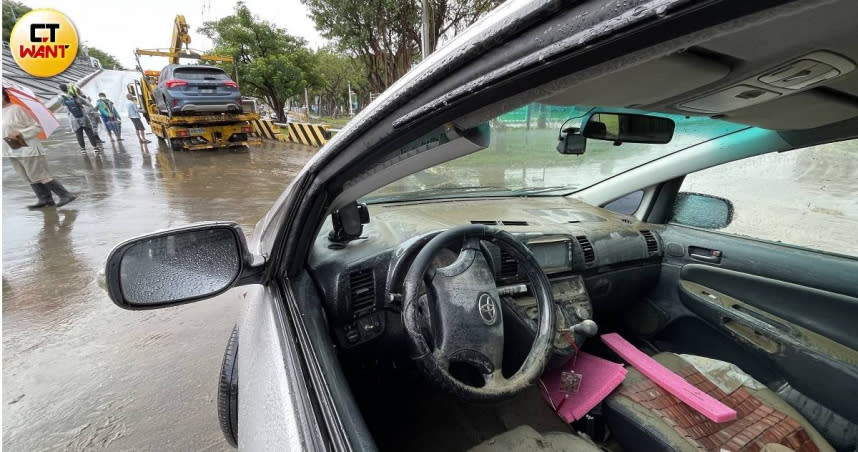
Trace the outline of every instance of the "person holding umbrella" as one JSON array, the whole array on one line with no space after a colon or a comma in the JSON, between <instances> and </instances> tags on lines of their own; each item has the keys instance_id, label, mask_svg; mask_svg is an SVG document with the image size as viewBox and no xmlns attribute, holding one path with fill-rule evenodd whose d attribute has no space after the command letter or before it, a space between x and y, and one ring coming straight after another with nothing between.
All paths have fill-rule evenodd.
<instances>
[{"instance_id":1,"label":"person holding umbrella","mask_svg":"<svg viewBox=\"0 0 858 452\"><path fill-rule=\"evenodd\" d=\"M43 133L43 128L32 116L43 117L46 112L40 111L32 115L26 107L34 107L33 101L40 105L53 120L51 132L55 129L56 118L34 97L27 99L26 93L15 90L12 94L19 94L14 104L10 95L10 90L5 85L2 89L3 129L3 157L8 158L19 175L28 182L38 198L38 203L26 207L33 209L51 206L62 206L74 200L76 196L69 192L50 173L41 143L40 135L47 137ZM55 203L52 192L59 196L59 201Z\"/></svg>"}]
</instances>

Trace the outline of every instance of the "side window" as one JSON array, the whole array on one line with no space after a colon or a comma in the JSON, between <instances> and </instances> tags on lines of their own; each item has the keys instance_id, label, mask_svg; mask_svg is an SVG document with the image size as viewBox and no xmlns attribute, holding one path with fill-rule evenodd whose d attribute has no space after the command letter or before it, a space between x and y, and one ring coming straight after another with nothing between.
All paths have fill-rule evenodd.
<instances>
[{"instance_id":1,"label":"side window","mask_svg":"<svg viewBox=\"0 0 858 452\"><path fill-rule=\"evenodd\" d=\"M721 232L858 257L858 140L849 140L779 153L771 153L728 163L687 175L682 185L674 207L672 223L712 229Z\"/></svg>"},{"instance_id":2,"label":"side window","mask_svg":"<svg viewBox=\"0 0 858 452\"><path fill-rule=\"evenodd\" d=\"M605 205L604 208L613 212L627 215L631 215L635 213L640 205L644 194L643 190L637 190L613 201Z\"/></svg>"}]
</instances>

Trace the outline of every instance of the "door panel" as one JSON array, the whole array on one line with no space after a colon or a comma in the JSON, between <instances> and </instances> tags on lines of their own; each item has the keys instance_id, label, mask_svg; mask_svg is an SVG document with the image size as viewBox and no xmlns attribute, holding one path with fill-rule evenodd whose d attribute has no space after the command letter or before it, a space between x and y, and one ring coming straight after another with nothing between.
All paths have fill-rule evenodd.
<instances>
[{"instance_id":1,"label":"door panel","mask_svg":"<svg viewBox=\"0 0 858 452\"><path fill-rule=\"evenodd\" d=\"M851 388L858 388L858 286L855 282L858 271L858 260L775 244L668 224L661 233L667 251L663 265L673 271L663 271L660 285L667 285L654 292L656 304L663 306L678 303L683 306L673 308L673 312L687 312L727 339L722 347L733 349L739 348L761 362L769 364L779 376L775 381L768 375L757 375L767 384L782 379L801 392L853 422L858 423L858 404L854 403ZM682 341L682 336L673 335L671 339ZM690 330L685 336L696 334Z\"/></svg>"},{"instance_id":2,"label":"door panel","mask_svg":"<svg viewBox=\"0 0 858 452\"><path fill-rule=\"evenodd\" d=\"M313 408L307 397L308 390L294 338L294 333L284 320L280 298L276 290L268 286L252 285L240 289L245 291L242 297L246 304L239 327L238 380L239 387L238 450L323 450L324 446L319 440L322 436Z\"/></svg>"},{"instance_id":3,"label":"door panel","mask_svg":"<svg viewBox=\"0 0 858 452\"><path fill-rule=\"evenodd\" d=\"M821 335L827 336L837 342L858 350L858 334L856 334L856 320L858 320L858 298L746 273L702 264L686 264L682 268L680 277L682 281L690 281L721 292L760 310L769 313ZM754 316L752 309L750 314L744 314Z\"/></svg>"}]
</instances>

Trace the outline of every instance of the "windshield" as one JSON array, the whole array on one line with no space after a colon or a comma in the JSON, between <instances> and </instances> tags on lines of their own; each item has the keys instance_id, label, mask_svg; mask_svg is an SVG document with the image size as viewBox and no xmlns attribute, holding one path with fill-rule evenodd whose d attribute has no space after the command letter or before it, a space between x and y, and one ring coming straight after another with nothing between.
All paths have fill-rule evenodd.
<instances>
[{"instance_id":1,"label":"windshield","mask_svg":"<svg viewBox=\"0 0 858 452\"><path fill-rule=\"evenodd\" d=\"M401 201L450 197L495 196L525 195L532 196L569 194L620 173L664 156L747 127L743 125L702 117L690 117L626 109L622 112L656 115L672 119L675 123L675 132L670 142L665 144L648 144L626 143L616 146L613 142L588 139L584 155L563 155L556 150L560 128L577 127L588 113L595 110L590 106L553 106L534 103L499 116L489 121L491 141L489 147L468 155L418 172L396 181L369 194L361 201L372 202Z\"/></svg>"}]
</instances>

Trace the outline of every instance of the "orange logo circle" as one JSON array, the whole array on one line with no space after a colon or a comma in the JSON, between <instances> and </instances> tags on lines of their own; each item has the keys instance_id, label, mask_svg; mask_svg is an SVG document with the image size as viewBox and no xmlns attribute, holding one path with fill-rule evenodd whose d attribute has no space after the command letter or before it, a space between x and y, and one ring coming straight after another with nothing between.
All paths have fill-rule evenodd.
<instances>
[{"instance_id":1,"label":"orange logo circle","mask_svg":"<svg viewBox=\"0 0 858 452\"><path fill-rule=\"evenodd\" d=\"M12 30L9 41L10 49L16 62L25 72L37 77L51 77L62 73L73 63L78 51L78 35L73 25L65 15L55 10L49 9L36 9L27 13L18 20Z\"/></svg>"}]
</instances>

